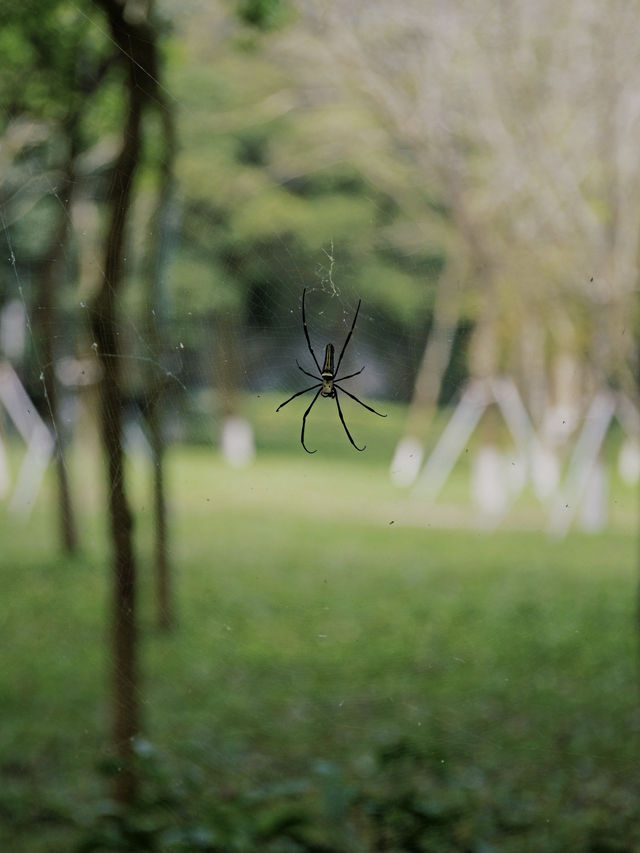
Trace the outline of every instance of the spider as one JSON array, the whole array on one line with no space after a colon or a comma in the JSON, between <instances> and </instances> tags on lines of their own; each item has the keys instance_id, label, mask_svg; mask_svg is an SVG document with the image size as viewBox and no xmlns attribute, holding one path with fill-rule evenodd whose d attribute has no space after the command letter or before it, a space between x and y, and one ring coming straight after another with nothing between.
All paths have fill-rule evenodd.
<instances>
[{"instance_id":1,"label":"spider","mask_svg":"<svg viewBox=\"0 0 640 853\"><path fill-rule=\"evenodd\" d=\"M304 443L306 419L319 396L335 399L339 417L350 442L357 451L364 451L366 446L358 447L352 437L345 422L338 397L338 390L342 392L369 411L381 417L387 416L378 412L358 399L355 395L338 385L338 380L343 381L357 376L364 370L364 366L357 372L341 377L337 376L343 356L353 333L361 303L359 299L351 327L334 368L334 347L332 343L326 344L324 362L321 368L310 342L305 313L305 287L302 297L302 313L303 329L308 347L317 368L319 377L303 369L296 358L296 363L301 372L310 377L321 381L294 394L277 408L276 413L295 398L316 388L318 389L311 403L305 411L302 419L301 444L307 453L315 453L317 450L309 450Z\"/></svg>"}]
</instances>

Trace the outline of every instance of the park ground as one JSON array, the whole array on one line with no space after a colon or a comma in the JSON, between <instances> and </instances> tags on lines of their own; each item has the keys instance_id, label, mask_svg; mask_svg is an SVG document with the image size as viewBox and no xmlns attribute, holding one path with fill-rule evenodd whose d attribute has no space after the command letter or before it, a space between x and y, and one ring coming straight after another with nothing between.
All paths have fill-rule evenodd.
<instances>
[{"instance_id":1,"label":"park ground","mask_svg":"<svg viewBox=\"0 0 640 853\"><path fill-rule=\"evenodd\" d=\"M498 531L451 526L462 517L459 501L431 507L388 483L388 449L374 417L352 420L359 437L367 433L370 455L339 446L340 432L317 433L318 453L309 458L296 442L299 425L294 412L268 433L252 466L236 472L208 447L172 448L167 460L176 627L166 635L155 628L148 462L138 455L131 462L140 588L140 689L145 734L138 745L144 795L138 812L124 818L108 800L109 574L99 467L79 457L69 462L75 487L82 492L81 553L72 559L61 556L56 539L49 479L28 521L0 517L3 546L0 699L0 847L18 853L77 850L383 851L589 851L639 851L636 566L635 495L614 482L612 498L618 506L611 529L595 536L573 531L562 541L550 541L526 506ZM464 490L462 469L449 487L452 495Z\"/></svg>"}]
</instances>

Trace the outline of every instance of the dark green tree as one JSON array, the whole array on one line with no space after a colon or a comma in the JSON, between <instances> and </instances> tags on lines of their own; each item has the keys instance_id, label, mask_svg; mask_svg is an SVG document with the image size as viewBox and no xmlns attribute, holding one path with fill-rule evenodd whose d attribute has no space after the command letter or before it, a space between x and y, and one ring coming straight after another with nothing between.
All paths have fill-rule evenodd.
<instances>
[{"instance_id":1,"label":"dark green tree","mask_svg":"<svg viewBox=\"0 0 640 853\"><path fill-rule=\"evenodd\" d=\"M163 416L167 378L161 367L163 356L163 326L166 321L165 275L173 227L173 205L175 200L174 167L176 152L176 133L171 106L161 91L155 101L159 120L162 144L157 167L158 187L155 209L151 223L151 240L146 270L146 297L145 302L146 334L150 355L146 379L147 395L146 418L149 430L153 469L154 543L153 557L156 593L156 623L161 630L168 630L175 621L174 605L171 590L171 572L168 543L168 521L165 478L165 447Z\"/></svg>"}]
</instances>

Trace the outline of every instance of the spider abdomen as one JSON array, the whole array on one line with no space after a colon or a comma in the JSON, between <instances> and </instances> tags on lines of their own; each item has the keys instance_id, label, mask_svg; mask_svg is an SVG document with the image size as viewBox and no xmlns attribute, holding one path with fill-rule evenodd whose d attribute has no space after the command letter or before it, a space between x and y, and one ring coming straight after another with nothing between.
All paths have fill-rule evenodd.
<instances>
[{"instance_id":1,"label":"spider abdomen","mask_svg":"<svg viewBox=\"0 0 640 853\"><path fill-rule=\"evenodd\" d=\"M322 383L321 396L326 397L335 397L335 391L333 386L335 374L334 365L334 347L332 343L327 343L325 350L325 356L321 374Z\"/></svg>"}]
</instances>

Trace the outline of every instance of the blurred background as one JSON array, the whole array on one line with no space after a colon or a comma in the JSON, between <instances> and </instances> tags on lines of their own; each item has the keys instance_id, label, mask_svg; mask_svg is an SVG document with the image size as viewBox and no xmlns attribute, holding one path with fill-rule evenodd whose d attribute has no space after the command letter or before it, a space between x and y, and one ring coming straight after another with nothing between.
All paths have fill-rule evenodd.
<instances>
[{"instance_id":1,"label":"blurred background","mask_svg":"<svg viewBox=\"0 0 640 853\"><path fill-rule=\"evenodd\" d=\"M638 274L640 239L640 45L637 2L479 2L320 0L35 0L12 4L0 4L0 513L3 546L0 699L0 838L11 851L617 851L640 851L636 763L629 745L638 734L635 563L640 448ZM347 376L338 400L318 397L301 430L316 389L290 397L312 386L329 342L340 353L352 330L337 376Z\"/></svg>"}]
</instances>

